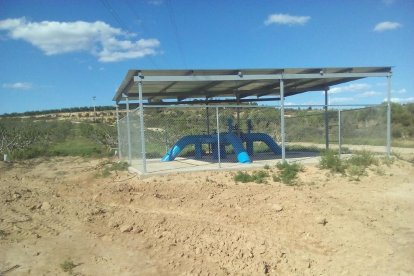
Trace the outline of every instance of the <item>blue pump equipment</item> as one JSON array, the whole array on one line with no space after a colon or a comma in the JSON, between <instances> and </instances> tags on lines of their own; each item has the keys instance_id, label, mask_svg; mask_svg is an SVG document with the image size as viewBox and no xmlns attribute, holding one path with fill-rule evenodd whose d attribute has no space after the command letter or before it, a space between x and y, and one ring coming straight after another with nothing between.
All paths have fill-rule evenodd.
<instances>
[{"instance_id":1,"label":"blue pump equipment","mask_svg":"<svg viewBox=\"0 0 414 276\"><path fill-rule=\"evenodd\" d=\"M221 158L226 158L225 146L230 145L232 146L237 156L237 160L241 163L251 163L250 155L253 155L253 142L260 141L266 144L275 155L280 155L282 151L280 146L267 134L263 133L251 133L253 127L250 118L247 122L248 133L240 133L240 135L233 133L234 128L232 118L227 119L228 131L229 132L220 134L219 141L220 139L220 154L218 151L218 140L216 134L210 135L189 135L181 138L169 149L167 153L162 159L162 161L173 161L180 153L184 148L190 145L194 145L195 149L195 158L201 159L203 154L202 147L203 144L210 144L212 149L213 158L217 159L219 153ZM243 143L246 143L246 149L243 144Z\"/></svg>"}]
</instances>

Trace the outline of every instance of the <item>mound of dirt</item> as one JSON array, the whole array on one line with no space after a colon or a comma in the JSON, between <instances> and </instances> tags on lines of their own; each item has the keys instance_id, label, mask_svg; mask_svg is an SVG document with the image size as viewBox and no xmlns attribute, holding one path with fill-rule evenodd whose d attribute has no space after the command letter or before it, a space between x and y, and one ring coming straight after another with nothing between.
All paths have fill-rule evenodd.
<instances>
[{"instance_id":1,"label":"mound of dirt","mask_svg":"<svg viewBox=\"0 0 414 276\"><path fill-rule=\"evenodd\" d=\"M113 172L107 177L102 177L101 171L106 159L63 158L41 159L12 164L0 163L0 275L55 275L64 274L65 263L70 265L66 270L77 275L348 275L414 275L414 170L411 163L399 161L389 166L376 167L358 182L339 175L333 175L309 164L299 176L299 186L287 186L269 179L266 184L234 183L233 172L207 172L154 176L142 179L127 172Z\"/></svg>"}]
</instances>

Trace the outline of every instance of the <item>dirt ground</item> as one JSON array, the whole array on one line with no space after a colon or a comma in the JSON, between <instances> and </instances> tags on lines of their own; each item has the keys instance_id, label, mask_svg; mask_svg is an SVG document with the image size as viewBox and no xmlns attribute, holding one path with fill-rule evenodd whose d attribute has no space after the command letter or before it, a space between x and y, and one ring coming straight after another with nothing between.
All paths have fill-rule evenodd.
<instances>
[{"instance_id":1,"label":"dirt ground","mask_svg":"<svg viewBox=\"0 0 414 276\"><path fill-rule=\"evenodd\" d=\"M361 181L352 181L344 176L332 175L314 165L307 165L300 175L299 186L289 186L268 180L268 184L235 184L232 172L205 172L156 176L141 179L127 172L117 172L105 177L99 176L104 159L88 159L69 157L10 163L0 162L0 275L66 275L61 266L66 261L72 261L75 266L70 274L79 275L319 275L414 275L414 164L398 160L389 167L385 165L373 168Z\"/></svg>"}]
</instances>

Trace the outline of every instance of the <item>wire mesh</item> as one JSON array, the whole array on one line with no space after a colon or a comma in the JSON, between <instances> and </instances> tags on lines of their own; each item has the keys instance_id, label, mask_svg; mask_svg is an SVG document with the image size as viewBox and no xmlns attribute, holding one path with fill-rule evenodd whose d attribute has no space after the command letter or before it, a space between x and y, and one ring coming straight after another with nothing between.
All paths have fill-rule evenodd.
<instances>
[{"instance_id":1,"label":"wire mesh","mask_svg":"<svg viewBox=\"0 0 414 276\"><path fill-rule=\"evenodd\" d=\"M230 106L145 106L144 111L144 128L140 124L140 114L138 109L130 111L129 118L130 123L129 130L130 134L131 166L144 173L144 161L149 173L158 171L180 169L191 167L201 169L205 166L216 167L231 164L266 161L270 164L281 161L281 119L279 106ZM317 157L321 151L327 148L347 153L357 150L366 149L386 153L386 105L380 105L361 108L356 106L330 106L326 111L320 106L301 108L285 105L285 146L287 159ZM127 161L129 155L127 118L123 117L119 122L120 132L120 142L119 149L123 159ZM141 129L144 129L145 143L145 160L142 151L142 136Z\"/></svg>"}]
</instances>

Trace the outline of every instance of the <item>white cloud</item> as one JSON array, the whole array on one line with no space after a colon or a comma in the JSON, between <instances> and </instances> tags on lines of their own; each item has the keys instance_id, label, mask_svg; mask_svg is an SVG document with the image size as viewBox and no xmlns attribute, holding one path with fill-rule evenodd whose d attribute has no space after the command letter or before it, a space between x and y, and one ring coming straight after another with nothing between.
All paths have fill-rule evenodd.
<instances>
[{"instance_id":1,"label":"white cloud","mask_svg":"<svg viewBox=\"0 0 414 276\"><path fill-rule=\"evenodd\" d=\"M407 90L404 88L400 89L395 91L396 90L392 90L392 93L401 94L403 94L407 93Z\"/></svg>"},{"instance_id":2,"label":"white cloud","mask_svg":"<svg viewBox=\"0 0 414 276\"><path fill-rule=\"evenodd\" d=\"M148 4L158 6L163 4L163 0L149 0L148 3Z\"/></svg>"},{"instance_id":3,"label":"white cloud","mask_svg":"<svg viewBox=\"0 0 414 276\"><path fill-rule=\"evenodd\" d=\"M135 35L113 27L101 21L91 22L80 21L72 22L62 22L52 21L32 22L28 21L24 18L8 19L0 21L0 30L8 31L8 36L13 39L26 41L40 49L47 55L53 55L81 51L85 51L97 56L99 61L104 62L114 62L123 60L141 58L150 55L155 55L158 53L156 49L160 46L160 42L156 39L140 39L136 41L128 40Z\"/></svg>"},{"instance_id":4,"label":"white cloud","mask_svg":"<svg viewBox=\"0 0 414 276\"><path fill-rule=\"evenodd\" d=\"M403 26L400 23L396 22L384 21L379 23L374 27L374 31L379 32L380 32L397 29Z\"/></svg>"},{"instance_id":5,"label":"white cloud","mask_svg":"<svg viewBox=\"0 0 414 276\"><path fill-rule=\"evenodd\" d=\"M403 98L399 98L395 97L397 98L391 98L391 102L400 103L409 103L414 102L414 97ZM388 101L387 100L387 98L384 98L384 102Z\"/></svg>"},{"instance_id":6,"label":"white cloud","mask_svg":"<svg viewBox=\"0 0 414 276\"><path fill-rule=\"evenodd\" d=\"M28 90L32 88L32 84L31 83L23 82L18 82L14 83L5 83L1 86L4 88L16 90Z\"/></svg>"},{"instance_id":7,"label":"white cloud","mask_svg":"<svg viewBox=\"0 0 414 276\"><path fill-rule=\"evenodd\" d=\"M334 87L330 89L329 89L328 93L330 94L334 94L346 92L353 92L370 89L371 86L369 84L363 83L352 83L347 85Z\"/></svg>"},{"instance_id":8,"label":"white cloud","mask_svg":"<svg viewBox=\"0 0 414 276\"><path fill-rule=\"evenodd\" d=\"M382 1L384 4L389 6L390 5L394 4L396 0L382 0Z\"/></svg>"},{"instance_id":9,"label":"white cloud","mask_svg":"<svg viewBox=\"0 0 414 276\"><path fill-rule=\"evenodd\" d=\"M360 94L358 94L358 97L367 97L378 96L382 94L384 94L376 91L367 91L365 92L364 92Z\"/></svg>"},{"instance_id":10,"label":"white cloud","mask_svg":"<svg viewBox=\"0 0 414 276\"><path fill-rule=\"evenodd\" d=\"M355 101L355 98L349 97L336 97L338 98L333 98L329 99L329 104L337 104L353 102Z\"/></svg>"},{"instance_id":11,"label":"white cloud","mask_svg":"<svg viewBox=\"0 0 414 276\"><path fill-rule=\"evenodd\" d=\"M268 17L264 22L265 25L275 24L288 25L303 25L307 23L311 18L310 16L295 16L287 14L272 14L268 16Z\"/></svg>"}]
</instances>

